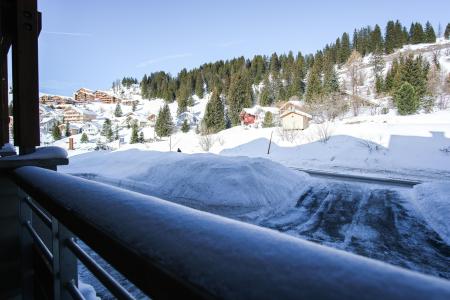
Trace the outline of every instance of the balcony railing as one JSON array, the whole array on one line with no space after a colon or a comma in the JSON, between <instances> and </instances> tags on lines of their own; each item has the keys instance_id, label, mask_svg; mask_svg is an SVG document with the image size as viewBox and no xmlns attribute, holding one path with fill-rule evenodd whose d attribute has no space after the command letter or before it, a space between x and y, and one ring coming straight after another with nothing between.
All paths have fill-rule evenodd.
<instances>
[{"instance_id":1,"label":"balcony railing","mask_svg":"<svg viewBox=\"0 0 450 300\"><path fill-rule=\"evenodd\" d=\"M21 167L11 172L11 177L21 190L22 254L26 255L31 253L33 247L39 249L40 257L49 268L52 278L52 291L54 299L83 299L77 285L76 259L80 260L117 299L133 299L131 295L77 244L75 236L79 238L151 298L172 299L184 298L231 299L450 299L450 283L444 280L409 271L373 260L322 246L273 231L171 203L166 201L37 167ZM51 231L52 250L48 248L32 225L31 215L37 216Z\"/></svg>"}]
</instances>

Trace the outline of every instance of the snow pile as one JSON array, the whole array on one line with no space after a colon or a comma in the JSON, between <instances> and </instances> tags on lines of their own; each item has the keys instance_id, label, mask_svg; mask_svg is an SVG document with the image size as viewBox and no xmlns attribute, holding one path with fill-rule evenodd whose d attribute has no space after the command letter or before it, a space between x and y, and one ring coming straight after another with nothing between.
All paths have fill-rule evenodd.
<instances>
[{"instance_id":1,"label":"snow pile","mask_svg":"<svg viewBox=\"0 0 450 300\"><path fill-rule=\"evenodd\" d=\"M79 280L78 284L78 288L83 296L86 300L101 300L99 299L101 298L97 297L95 289L90 285Z\"/></svg>"},{"instance_id":2,"label":"snow pile","mask_svg":"<svg viewBox=\"0 0 450 300\"><path fill-rule=\"evenodd\" d=\"M450 186L448 182L435 182L433 183L426 183L415 186L415 190L416 194L415 201L419 211L422 213L424 218L427 222L440 236L447 244L450 244Z\"/></svg>"},{"instance_id":3,"label":"snow pile","mask_svg":"<svg viewBox=\"0 0 450 300\"><path fill-rule=\"evenodd\" d=\"M308 175L292 170L272 161L260 158L236 157L227 157L210 154L198 154L190 155L172 152L167 153L148 151L133 150L106 152L93 152L72 157L69 166L60 167L61 172L73 174L122 187L175 202L202 208L228 208L232 210L239 208L256 209L266 207L280 207L287 204L291 205L296 202L308 184Z\"/></svg>"}]
</instances>

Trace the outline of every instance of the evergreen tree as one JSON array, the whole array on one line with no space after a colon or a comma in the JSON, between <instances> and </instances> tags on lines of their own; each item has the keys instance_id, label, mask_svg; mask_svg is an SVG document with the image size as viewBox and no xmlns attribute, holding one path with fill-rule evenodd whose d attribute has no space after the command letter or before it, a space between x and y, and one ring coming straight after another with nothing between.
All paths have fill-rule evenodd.
<instances>
[{"instance_id":1,"label":"evergreen tree","mask_svg":"<svg viewBox=\"0 0 450 300\"><path fill-rule=\"evenodd\" d=\"M104 122L103 125L101 133L109 142L113 141L113 133L112 129L111 120L107 118Z\"/></svg>"},{"instance_id":2,"label":"evergreen tree","mask_svg":"<svg viewBox=\"0 0 450 300\"><path fill-rule=\"evenodd\" d=\"M246 75L245 71L240 71L232 76L228 93L228 112L232 125L235 126L240 124L240 120L239 116L243 108L252 106L252 97L251 86L249 81Z\"/></svg>"},{"instance_id":3,"label":"evergreen tree","mask_svg":"<svg viewBox=\"0 0 450 300\"><path fill-rule=\"evenodd\" d=\"M158 115L155 126L155 130L156 134L160 137L166 137L171 135L173 131L174 126L171 115L169 107L166 102L163 108L161 108L158 114Z\"/></svg>"},{"instance_id":4,"label":"evergreen tree","mask_svg":"<svg viewBox=\"0 0 450 300\"><path fill-rule=\"evenodd\" d=\"M137 123L133 123L132 128L131 136L130 140L130 144L134 144L139 142L138 130L138 126Z\"/></svg>"},{"instance_id":5,"label":"evergreen tree","mask_svg":"<svg viewBox=\"0 0 450 300\"><path fill-rule=\"evenodd\" d=\"M141 143L145 143L145 140L144 133L141 131L139 135L138 142Z\"/></svg>"},{"instance_id":6,"label":"evergreen tree","mask_svg":"<svg viewBox=\"0 0 450 300\"><path fill-rule=\"evenodd\" d=\"M190 128L190 126L187 120L185 119L183 122L182 127L181 125L181 130L184 134L185 133L189 132Z\"/></svg>"},{"instance_id":7,"label":"evergreen tree","mask_svg":"<svg viewBox=\"0 0 450 300\"><path fill-rule=\"evenodd\" d=\"M280 64L277 53L273 53L270 59L269 68L271 73L274 74L278 73L280 70Z\"/></svg>"},{"instance_id":8,"label":"evergreen tree","mask_svg":"<svg viewBox=\"0 0 450 300\"><path fill-rule=\"evenodd\" d=\"M312 68L310 70L308 76L306 88L306 93L305 97L306 101L310 103L315 101L319 99L321 95L322 91L321 88L322 84L319 71L318 72L317 64L314 64Z\"/></svg>"},{"instance_id":9,"label":"evergreen tree","mask_svg":"<svg viewBox=\"0 0 450 300\"><path fill-rule=\"evenodd\" d=\"M404 59L400 66L398 79L397 86L401 86L405 82L406 82L412 85L419 101L425 96L427 89L427 79L429 67L428 63L420 56L416 58L413 57L413 54Z\"/></svg>"},{"instance_id":10,"label":"evergreen tree","mask_svg":"<svg viewBox=\"0 0 450 300\"><path fill-rule=\"evenodd\" d=\"M373 54L371 62L373 67L373 71L375 78L375 89L377 94L381 94L384 90L383 71L384 71L385 63L385 62L382 55L382 53L378 50L376 50Z\"/></svg>"},{"instance_id":11,"label":"evergreen tree","mask_svg":"<svg viewBox=\"0 0 450 300\"><path fill-rule=\"evenodd\" d=\"M412 114L416 112L419 107L420 102L418 99L413 86L405 81L396 91L394 94L394 101L397 107L399 113L402 115Z\"/></svg>"},{"instance_id":12,"label":"evergreen tree","mask_svg":"<svg viewBox=\"0 0 450 300\"><path fill-rule=\"evenodd\" d=\"M54 140L55 141L60 140L62 136L61 133L59 126L59 125L57 122L53 127L52 132L52 136Z\"/></svg>"},{"instance_id":13,"label":"evergreen tree","mask_svg":"<svg viewBox=\"0 0 450 300\"><path fill-rule=\"evenodd\" d=\"M82 143L88 143L89 141L87 134L84 132L83 131L80 141Z\"/></svg>"},{"instance_id":14,"label":"evergreen tree","mask_svg":"<svg viewBox=\"0 0 450 300\"><path fill-rule=\"evenodd\" d=\"M132 110L133 112L136 111L137 105L137 101L133 101L132 104Z\"/></svg>"},{"instance_id":15,"label":"evergreen tree","mask_svg":"<svg viewBox=\"0 0 450 300\"><path fill-rule=\"evenodd\" d=\"M383 47L383 39L380 26L377 24L371 34L370 39L370 50L371 52L382 51Z\"/></svg>"},{"instance_id":16,"label":"evergreen tree","mask_svg":"<svg viewBox=\"0 0 450 300\"><path fill-rule=\"evenodd\" d=\"M265 114L263 123L263 127L266 128L272 127L274 126L273 123L273 114L271 112L267 111Z\"/></svg>"},{"instance_id":17,"label":"evergreen tree","mask_svg":"<svg viewBox=\"0 0 450 300\"><path fill-rule=\"evenodd\" d=\"M386 54L390 54L394 52L395 46L395 24L393 21L389 21L387 24L386 28L385 37L385 52Z\"/></svg>"},{"instance_id":18,"label":"evergreen tree","mask_svg":"<svg viewBox=\"0 0 450 300\"><path fill-rule=\"evenodd\" d=\"M215 133L221 130L225 129L226 125L224 113L224 105L217 90L212 93L211 98L207 104L205 114L203 121L204 126L211 132Z\"/></svg>"},{"instance_id":19,"label":"evergreen tree","mask_svg":"<svg viewBox=\"0 0 450 300\"><path fill-rule=\"evenodd\" d=\"M120 104L118 103L117 102L115 109L114 116L117 117L122 117L122 113L123 115Z\"/></svg>"},{"instance_id":20,"label":"evergreen tree","mask_svg":"<svg viewBox=\"0 0 450 300\"><path fill-rule=\"evenodd\" d=\"M340 63L342 63L346 62L351 53L351 49L349 36L346 32L342 35L341 42L340 61Z\"/></svg>"},{"instance_id":21,"label":"evergreen tree","mask_svg":"<svg viewBox=\"0 0 450 300\"><path fill-rule=\"evenodd\" d=\"M339 82L337 74L334 68L334 65L330 62L328 63L327 63L324 71L323 82L323 89L322 91L324 95L329 95L338 91L339 89Z\"/></svg>"},{"instance_id":22,"label":"evergreen tree","mask_svg":"<svg viewBox=\"0 0 450 300\"><path fill-rule=\"evenodd\" d=\"M436 35L433 27L429 21L426 23L425 30L425 42L428 43L435 43L436 41Z\"/></svg>"},{"instance_id":23,"label":"evergreen tree","mask_svg":"<svg viewBox=\"0 0 450 300\"><path fill-rule=\"evenodd\" d=\"M412 23L410 29L410 42L413 44L417 44L425 42L425 36L422 25L420 23L416 22L417 23Z\"/></svg>"},{"instance_id":24,"label":"evergreen tree","mask_svg":"<svg viewBox=\"0 0 450 300\"><path fill-rule=\"evenodd\" d=\"M198 72L197 75L195 82L195 93L199 98L203 98L204 94L203 80L201 72Z\"/></svg>"},{"instance_id":25,"label":"evergreen tree","mask_svg":"<svg viewBox=\"0 0 450 300\"><path fill-rule=\"evenodd\" d=\"M119 129L118 125L116 125L114 133L114 140L119 140Z\"/></svg>"},{"instance_id":26,"label":"evergreen tree","mask_svg":"<svg viewBox=\"0 0 450 300\"><path fill-rule=\"evenodd\" d=\"M70 127L70 126L69 122L66 122L65 131L65 136L67 137L71 136Z\"/></svg>"},{"instance_id":27,"label":"evergreen tree","mask_svg":"<svg viewBox=\"0 0 450 300\"><path fill-rule=\"evenodd\" d=\"M446 39L450 39L450 23L448 23L445 30L444 34L444 38Z\"/></svg>"},{"instance_id":28,"label":"evergreen tree","mask_svg":"<svg viewBox=\"0 0 450 300\"><path fill-rule=\"evenodd\" d=\"M261 91L260 96L260 103L258 103L262 106L270 106L274 103L274 99L272 97L270 90L270 85L269 80L266 79L264 82L264 85Z\"/></svg>"}]
</instances>

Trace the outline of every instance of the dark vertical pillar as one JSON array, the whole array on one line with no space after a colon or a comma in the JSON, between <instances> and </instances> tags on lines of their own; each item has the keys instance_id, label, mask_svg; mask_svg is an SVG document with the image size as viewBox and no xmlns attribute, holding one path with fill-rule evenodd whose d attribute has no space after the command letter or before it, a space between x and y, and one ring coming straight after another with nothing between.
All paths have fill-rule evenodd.
<instances>
[{"instance_id":1,"label":"dark vertical pillar","mask_svg":"<svg viewBox=\"0 0 450 300\"><path fill-rule=\"evenodd\" d=\"M14 139L15 145L19 146L19 154L25 154L34 152L36 146L40 145L39 120L39 93L38 70L38 38L40 23L40 16L37 11L37 0L21 0L19 1L14 1L15 5L14 10L15 28L12 40L12 57L14 105Z\"/></svg>"},{"instance_id":2,"label":"dark vertical pillar","mask_svg":"<svg viewBox=\"0 0 450 300\"><path fill-rule=\"evenodd\" d=\"M0 5L0 147L5 144L9 142L9 125L8 102L8 71L7 56L10 46L10 42L8 28L8 21L7 19L8 15L7 6L5 2L1 2Z\"/></svg>"},{"instance_id":3,"label":"dark vertical pillar","mask_svg":"<svg viewBox=\"0 0 450 300\"><path fill-rule=\"evenodd\" d=\"M8 102L8 83L7 60L7 51L0 51L0 111L0 147L9 142L9 123Z\"/></svg>"}]
</instances>

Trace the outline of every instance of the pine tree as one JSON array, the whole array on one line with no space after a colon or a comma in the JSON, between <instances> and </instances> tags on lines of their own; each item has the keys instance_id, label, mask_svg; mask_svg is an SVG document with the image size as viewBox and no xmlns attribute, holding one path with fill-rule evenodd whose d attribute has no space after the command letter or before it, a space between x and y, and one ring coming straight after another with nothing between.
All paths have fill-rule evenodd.
<instances>
[{"instance_id":1,"label":"pine tree","mask_svg":"<svg viewBox=\"0 0 450 300\"><path fill-rule=\"evenodd\" d=\"M144 133L141 131L139 135L138 142L141 143L145 143L145 140Z\"/></svg>"},{"instance_id":2,"label":"pine tree","mask_svg":"<svg viewBox=\"0 0 450 300\"><path fill-rule=\"evenodd\" d=\"M377 24L372 32L370 36L370 51L373 52L382 51L383 47L383 39L380 26Z\"/></svg>"},{"instance_id":3,"label":"pine tree","mask_svg":"<svg viewBox=\"0 0 450 300\"><path fill-rule=\"evenodd\" d=\"M266 79L264 82L264 85L261 91L260 96L259 104L262 106L270 106L273 104L274 100L272 97L270 90L270 85L269 80Z\"/></svg>"},{"instance_id":4,"label":"pine tree","mask_svg":"<svg viewBox=\"0 0 450 300\"><path fill-rule=\"evenodd\" d=\"M306 88L306 93L305 98L307 102L311 103L319 99L321 95L322 91L321 88L322 84L319 71L318 70L317 64L314 64L312 68L310 70L308 76Z\"/></svg>"},{"instance_id":5,"label":"pine tree","mask_svg":"<svg viewBox=\"0 0 450 300\"><path fill-rule=\"evenodd\" d=\"M139 142L138 130L138 126L137 123L133 123L132 128L131 136L130 140L130 144L134 144Z\"/></svg>"},{"instance_id":6,"label":"pine tree","mask_svg":"<svg viewBox=\"0 0 450 300\"><path fill-rule=\"evenodd\" d=\"M239 116L243 108L252 106L252 100L251 83L248 79L245 71L240 71L232 76L228 93L228 112L232 125L235 126L240 124L240 120Z\"/></svg>"},{"instance_id":7,"label":"pine tree","mask_svg":"<svg viewBox=\"0 0 450 300\"><path fill-rule=\"evenodd\" d=\"M66 122L65 131L65 136L67 137L71 136L70 127L70 126L69 122Z\"/></svg>"},{"instance_id":8,"label":"pine tree","mask_svg":"<svg viewBox=\"0 0 450 300\"><path fill-rule=\"evenodd\" d=\"M273 114L270 112L268 110L265 114L263 123L263 127L266 128L273 127Z\"/></svg>"},{"instance_id":9,"label":"pine tree","mask_svg":"<svg viewBox=\"0 0 450 300\"><path fill-rule=\"evenodd\" d=\"M195 82L195 93L199 98L203 98L204 94L203 80L201 72L198 72L197 75Z\"/></svg>"},{"instance_id":10,"label":"pine tree","mask_svg":"<svg viewBox=\"0 0 450 300\"><path fill-rule=\"evenodd\" d=\"M405 81L396 91L394 94L394 101L397 107L399 113L402 115L412 114L416 112L419 107L420 102L418 99L413 86Z\"/></svg>"},{"instance_id":11,"label":"pine tree","mask_svg":"<svg viewBox=\"0 0 450 300\"><path fill-rule=\"evenodd\" d=\"M117 102L115 109L114 116L117 117L122 117L122 113L123 115L120 104L118 103Z\"/></svg>"},{"instance_id":12,"label":"pine tree","mask_svg":"<svg viewBox=\"0 0 450 300\"><path fill-rule=\"evenodd\" d=\"M119 129L118 125L116 125L114 133L114 140L119 140Z\"/></svg>"},{"instance_id":13,"label":"pine tree","mask_svg":"<svg viewBox=\"0 0 450 300\"><path fill-rule=\"evenodd\" d=\"M82 143L88 143L89 141L87 134L84 132L83 131L80 141Z\"/></svg>"},{"instance_id":14,"label":"pine tree","mask_svg":"<svg viewBox=\"0 0 450 300\"><path fill-rule=\"evenodd\" d=\"M450 23L448 23L445 30L444 34L444 38L446 39L450 39Z\"/></svg>"},{"instance_id":15,"label":"pine tree","mask_svg":"<svg viewBox=\"0 0 450 300\"><path fill-rule=\"evenodd\" d=\"M386 54L390 54L394 52L395 46L395 24L393 21L389 21L387 24L386 28L385 37L385 52Z\"/></svg>"},{"instance_id":16,"label":"pine tree","mask_svg":"<svg viewBox=\"0 0 450 300\"><path fill-rule=\"evenodd\" d=\"M224 105L217 90L212 93L211 98L207 104L205 114L203 121L204 126L211 132L215 133L221 130L225 129L226 125L224 113Z\"/></svg>"},{"instance_id":17,"label":"pine tree","mask_svg":"<svg viewBox=\"0 0 450 300\"><path fill-rule=\"evenodd\" d=\"M133 112L136 111L137 105L137 101L133 101L132 104L132 110Z\"/></svg>"},{"instance_id":18,"label":"pine tree","mask_svg":"<svg viewBox=\"0 0 450 300\"><path fill-rule=\"evenodd\" d=\"M349 36L346 32L342 35L341 42L340 63L342 63L346 62L351 53L351 49Z\"/></svg>"},{"instance_id":19,"label":"pine tree","mask_svg":"<svg viewBox=\"0 0 450 300\"><path fill-rule=\"evenodd\" d=\"M324 95L329 95L338 91L339 89L339 82L337 74L334 68L334 66L331 62L327 62L325 67L323 79L323 89L322 91Z\"/></svg>"},{"instance_id":20,"label":"pine tree","mask_svg":"<svg viewBox=\"0 0 450 300\"><path fill-rule=\"evenodd\" d=\"M397 86L401 86L404 81L412 85L419 101L425 96L427 89L427 79L429 68L428 63L420 56L415 58L411 55L404 59L400 66L399 74L399 78L400 82L397 82Z\"/></svg>"},{"instance_id":21,"label":"pine tree","mask_svg":"<svg viewBox=\"0 0 450 300\"><path fill-rule=\"evenodd\" d=\"M166 102L166 104L159 111L155 126L155 130L156 134L160 137L166 137L171 135L173 131L174 125L172 119L172 118L169 107Z\"/></svg>"},{"instance_id":22,"label":"pine tree","mask_svg":"<svg viewBox=\"0 0 450 300\"><path fill-rule=\"evenodd\" d=\"M410 29L410 40L412 44L417 44L422 43L426 41L425 36L422 25L420 23L416 22L417 23L412 23Z\"/></svg>"},{"instance_id":23,"label":"pine tree","mask_svg":"<svg viewBox=\"0 0 450 300\"><path fill-rule=\"evenodd\" d=\"M113 133L112 129L111 120L107 118L104 122L103 125L101 133L101 135L105 136L106 138L109 142L113 141Z\"/></svg>"},{"instance_id":24,"label":"pine tree","mask_svg":"<svg viewBox=\"0 0 450 300\"><path fill-rule=\"evenodd\" d=\"M54 125L52 131L52 136L54 140L55 141L60 140L62 136L61 137L61 133L58 122L57 124Z\"/></svg>"},{"instance_id":25,"label":"pine tree","mask_svg":"<svg viewBox=\"0 0 450 300\"><path fill-rule=\"evenodd\" d=\"M190 128L190 126L187 120L185 119L183 122L182 127L181 125L181 130L184 134L185 133L189 132Z\"/></svg>"},{"instance_id":26,"label":"pine tree","mask_svg":"<svg viewBox=\"0 0 450 300\"><path fill-rule=\"evenodd\" d=\"M428 43L435 43L436 41L436 35L433 27L429 21L426 23L425 30L425 41Z\"/></svg>"},{"instance_id":27,"label":"pine tree","mask_svg":"<svg viewBox=\"0 0 450 300\"><path fill-rule=\"evenodd\" d=\"M381 94L384 90L383 71L384 71L385 63L385 62L381 52L377 49L373 54L372 58L371 63L373 67L373 71L375 78L375 89L377 94Z\"/></svg>"}]
</instances>

